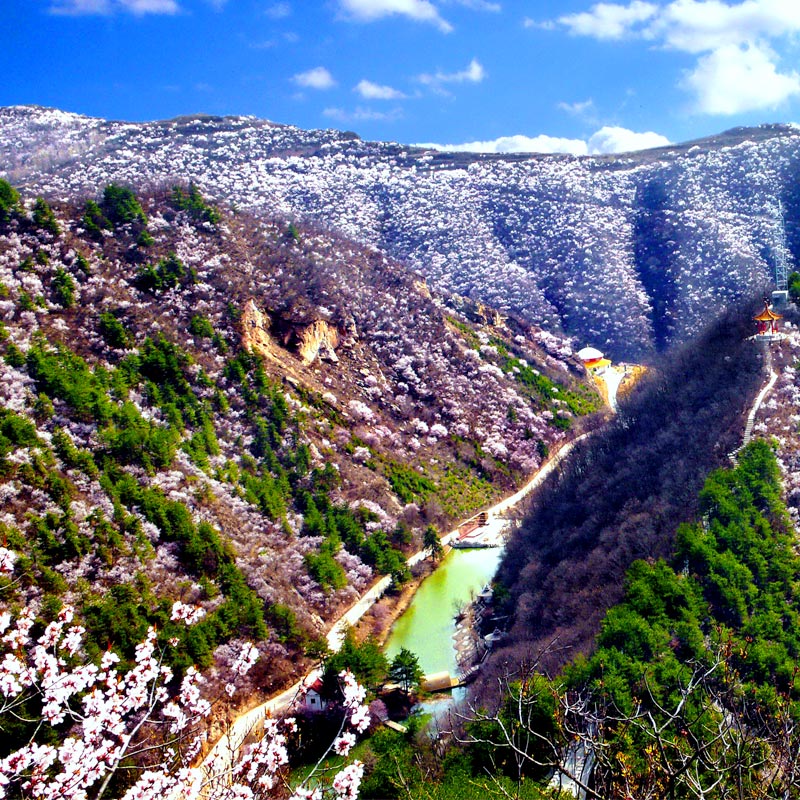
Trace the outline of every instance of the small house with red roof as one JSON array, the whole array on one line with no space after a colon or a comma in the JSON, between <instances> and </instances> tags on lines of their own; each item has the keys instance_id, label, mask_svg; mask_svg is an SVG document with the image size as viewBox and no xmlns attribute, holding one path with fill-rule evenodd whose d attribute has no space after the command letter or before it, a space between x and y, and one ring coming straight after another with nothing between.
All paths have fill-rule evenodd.
<instances>
[{"instance_id":1,"label":"small house with red roof","mask_svg":"<svg viewBox=\"0 0 800 800\"><path fill-rule=\"evenodd\" d=\"M587 371L593 374L602 374L611 365L611 361L605 357L603 353L595 348L587 346L577 352L577 356L582 360L583 364Z\"/></svg>"},{"instance_id":2,"label":"small house with red roof","mask_svg":"<svg viewBox=\"0 0 800 800\"><path fill-rule=\"evenodd\" d=\"M324 711L328 705L328 701L322 696L323 684L322 679L317 676L311 683L306 685L305 689L305 694L303 698L303 703L307 711L316 712Z\"/></svg>"}]
</instances>

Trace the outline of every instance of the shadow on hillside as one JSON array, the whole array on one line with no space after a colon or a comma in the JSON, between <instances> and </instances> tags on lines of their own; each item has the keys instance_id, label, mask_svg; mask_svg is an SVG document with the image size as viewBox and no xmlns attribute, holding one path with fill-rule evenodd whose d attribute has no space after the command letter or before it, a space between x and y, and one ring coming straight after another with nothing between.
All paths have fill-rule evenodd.
<instances>
[{"instance_id":1,"label":"shadow on hillside","mask_svg":"<svg viewBox=\"0 0 800 800\"><path fill-rule=\"evenodd\" d=\"M625 571L634 559L670 557L677 524L695 515L698 492L709 471L727 462L727 454L740 443L745 415L763 380L763 351L746 337L753 334L750 305L727 312L698 338L664 356L648 378L627 398L613 423L574 452L566 464L549 479L535 500L535 504L508 547L497 577L510 591L509 608L513 621L506 645L492 656L482 678L486 687L509 666L540 652L555 639L541 663L553 672L578 653L589 651L605 610L621 598Z\"/></svg>"}]
</instances>

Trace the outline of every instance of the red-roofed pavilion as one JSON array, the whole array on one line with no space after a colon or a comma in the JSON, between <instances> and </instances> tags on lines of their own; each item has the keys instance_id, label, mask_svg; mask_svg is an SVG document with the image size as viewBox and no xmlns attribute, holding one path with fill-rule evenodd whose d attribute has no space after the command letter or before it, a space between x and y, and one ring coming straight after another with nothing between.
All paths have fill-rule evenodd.
<instances>
[{"instance_id":1,"label":"red-roofed pavilion","mask_svg":"<svg viewBox=\"0 0 800 800\"><path fill-rule=\"evenodd\" d=\"M782 315L778 314L772 310L768 302L765 299L765 305L763 310L752 319L757 323L759 336L772 336L778 334L777 327L777 321L782 319Z\"/></svg>"}]
</instances>

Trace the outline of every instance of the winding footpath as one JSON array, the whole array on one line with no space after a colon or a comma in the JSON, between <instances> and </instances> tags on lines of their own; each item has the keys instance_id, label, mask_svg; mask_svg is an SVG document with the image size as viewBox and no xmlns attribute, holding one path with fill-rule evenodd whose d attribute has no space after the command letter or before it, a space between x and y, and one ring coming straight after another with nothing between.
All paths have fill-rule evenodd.
<instances>
[{"instance_id":1,"label":"winding footpath","mask_svg":"<svg viewBox=\"0 0 800 800\"><path fill-rule=\"evenodd\" d=\"M307 675L282 692L256 707L239 715L230 725L227 731L211 749L200 766L210 774L226 773L233 764L240 749L249 734L261 724L265 718L282 714L288 710L298 696L303 685L314 673ZM545 480L563 461L577 444L592 434L586 433L561 445L557 451L517 492L493 505L487 510L489 526L504 527L507 523L503 518ZM390 586L392 576L385 576L378 581L333 624L326 637L329 649L335 652L341 647L346 631L360 620ZM407 562L410 568L430 555L424 548L408 558ZM447 546L460 536L458 526L440 539L442 545Z\"/></svg>"},{"instance_id":2,"label":"winding footpath","mask_svg":"<svg viewBox=\"0 0 800 800\"><path fill-rule=\"evenodd\" d=\"M772 358L772 351L767 344L766 355L766 365L769 375L767 382L757 396L749 412L746 422L742 445L731 453L729 455L732 462L736 463L740 451L750 442L757 413L766 397L775 385L778 375L774 370Z\"/></svg>"}]
</instances>

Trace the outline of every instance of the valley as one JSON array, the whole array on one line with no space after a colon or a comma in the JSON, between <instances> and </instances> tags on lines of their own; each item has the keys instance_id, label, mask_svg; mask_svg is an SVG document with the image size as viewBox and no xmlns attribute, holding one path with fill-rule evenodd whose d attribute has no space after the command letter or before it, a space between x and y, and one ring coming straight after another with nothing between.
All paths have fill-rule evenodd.
<instances>
[{"instance_id":1,"label":"valley","mask_svg":"<svg viewBox=\"0 0 800 800\"><path fill-rule=\"evenodd\" d=\"M306 131L249 117L194 116L153 123L112 122L31 106L0 109L0 616L3 652L0 773L23 798L22 781L49 788L70 774L71 749L90 735L112 755L74 767L92 797L133 798L152 770L168 798L199 782L210 749L227 750L258 720L260 798L317 791L302 771L335 749L345 772L352 747L364 769L364 798L485 796L490 788L533 800L558 796L554 774L590 797L631 797L793 797L798 737L786 732L798 717L796 536L800 526L800 315L790 302L773 345L753 342L754 316L781 260L800 259L800 132L788 125L734 130L705 141L622 156L480 156L369 142L338 131ZM393 728L417 687L406 651L416 649L422 673L453 670L452 608L493 578L494 611L506 626L466 696L468 713L434 742L414 716ZM458 524L486 511L494 533L515 518L505 549L455 552L427 579L382 654L369 633L383 634L428 568L419 564L432 549L458 542ZM303 706L289 723L275 721L310 672L323 714ZM595 380L577 355L587 344L623 364ZM148 682L152 705L120 706L113 692L135 678ZM249 789L230 771L207 792L216 800L242 800ZM582 787L573 770L577 742L596 758ZM90 706L102 695L120 716L102 731ZM777 768L754 767L759 753L769 753Z\"/></svg>"}]
</instances>

